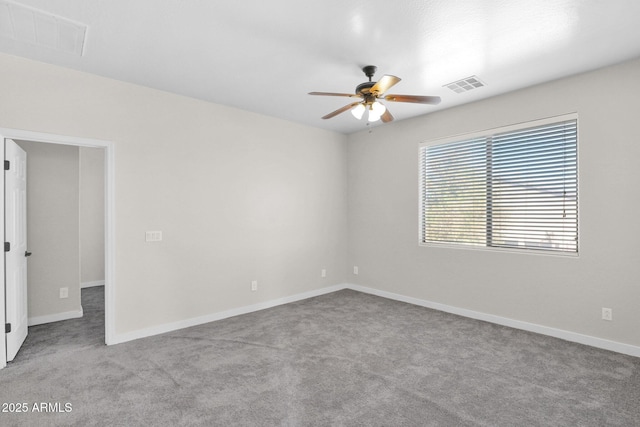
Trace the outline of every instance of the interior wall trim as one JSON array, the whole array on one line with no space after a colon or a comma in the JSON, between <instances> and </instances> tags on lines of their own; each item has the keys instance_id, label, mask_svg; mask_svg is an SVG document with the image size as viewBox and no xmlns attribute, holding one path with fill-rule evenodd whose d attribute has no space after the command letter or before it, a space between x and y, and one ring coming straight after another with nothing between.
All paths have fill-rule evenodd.
<instances>
[{"instance_id":1,"label":"interior wall trim","mask_svg":"<svg viewBox=\"0 0 640 427\"><path fill-rule=\"evenodd\" d=\"M113 344L121 343L177 330L269 308L326 294L345 289L349 289L389 299L403 302L465 317L549 336L577 343L636 357L640 357L640 347L568 331L479 312L397 294L359 285L345 283L268 301L211 314L116 335Z\"/></svg>"},{"instance_id":2,"label":"interior wall trim","mask_svg":"<svg viewBox=\"0 0 640 427\"><path fill-rule=\"evenodd\" d=\"M33 326L38 325L60 321L83 317L83 311L82 307L78 310L76 310L49 315L33 317L28 317L28 326Z\"/></svg>"},{"instance_id":3,"label":"interior wall trim","mask_svg":"<svg viewBox=\"0 0 640 427\"><path fill-rule=\"evenodd\" d=\"M116 344L169 332L181 329L224 319L261 310L326 294L338 291L344 289L345 285L336 285L289 296L259 303L201 316L174 322L164 324L116 335L112 343Z\"/></svg>"},{"instance_id":4,"label":"interior wall trim","mask_svg":"<svg viewBox=\"0 0 640 427\"><path fill-rule=\"evenodd\" d=\"M92 287L103 286L105 285L105 281L103 280L97 280L99 281L83 282L80 284L81 289Z\"/></svg>"},{"instance_id":5,"label":"interior wall trim","mask_svg":"<svg viewBox=\"0 0 640 427\"><path fill-rule=\"evenodd\" d=\"M358 285L347 284L345 287L353 290L407 303L487 322L558 338L567 341L586 345L632 356L640 357L640 347L582 334L575 332L559 329L489 314L420 299Z\"/></svg>"}]
</instances>

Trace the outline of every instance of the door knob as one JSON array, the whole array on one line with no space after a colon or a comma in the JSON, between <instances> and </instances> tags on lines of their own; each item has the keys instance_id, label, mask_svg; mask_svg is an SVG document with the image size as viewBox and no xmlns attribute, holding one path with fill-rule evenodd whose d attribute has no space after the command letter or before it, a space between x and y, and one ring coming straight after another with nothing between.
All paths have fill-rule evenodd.
<instances>
[{"instance_id":1,"label":"door knob","mask_svg":"<svg viewBox=\"0 0 640 427\"><path fill-rule=\"evenodd\" d=\"M25 251L25 257L28 257L32 255L32 253L27 251Z\"/></svg>"}]
</instances>

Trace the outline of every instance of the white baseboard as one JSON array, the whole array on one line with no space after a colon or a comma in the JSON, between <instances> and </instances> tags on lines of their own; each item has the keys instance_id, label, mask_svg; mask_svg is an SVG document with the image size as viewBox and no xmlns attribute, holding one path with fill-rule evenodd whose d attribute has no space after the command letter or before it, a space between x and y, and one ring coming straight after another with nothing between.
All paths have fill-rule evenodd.
<instances>
[{"instance_id":1,"label":"white baseboard","mask_svg":"<svg viewBox=\"0 0 640 427\"><path fill-rule=\"evenodd\" d=\"M309 298L334 292L345 288L344 284L333 286L294 295L264 302L215 313L175 322L165 324L121 334L115 334L114 340L111 344L118 344L137 339L156 335L211 322L235 316L249 313Z\"/></svg>"},{"instance_id":2,"label":"white baseboard","mask_svg":"<svg viewBox=\"0 0 640 427\"><path fill-rule=\"evenodd\" d=\"M357 285L347 284L345 288L386 298L429 308L470 318L549 336L569 341L637 357L640 357L640 347L599 338L578 333L526 322L470 310L433 302Z\"/></svg>"},{"instance_id":3,"label":"white baseboard","mask_svg":"<svg viewBox=\"0 0 640 427\"><path fill-rule=\"evenodd\" d=\"M382 297L479 320L562 339L568 341L616 352L637 357L640 357L640 347L559 329L475 311L447 305L353 284L344 284L324 288L234 309L152 327L121 334L116 334L114 341L109 344L116 344L173 331L181 329L273 307L345 289L349 289Z\"/></svg>"},{"instance_id":4,"label":"white baseboard","mask_svg":"<svg viewBox=\"0 0 640 427\"><path fill-rule=\"evenodd\" d=\"M59 313L50 315L34 317L28 317L28 326L32 326L49 323L70 319L83 317L83 311L82 307L78 310Z\"/></svg>"},{"instance_id":5,"label":"white baseboard","mask_svg":"<svg viewBox=\"0 0 640 427\"><path fill-rule=\"evenodd\" d=\"M81 289L86 288L100 286L104 286L105 284L105 280L101 280L97 281L85 282L81 283Z\"/></svg>"}]
</instances>

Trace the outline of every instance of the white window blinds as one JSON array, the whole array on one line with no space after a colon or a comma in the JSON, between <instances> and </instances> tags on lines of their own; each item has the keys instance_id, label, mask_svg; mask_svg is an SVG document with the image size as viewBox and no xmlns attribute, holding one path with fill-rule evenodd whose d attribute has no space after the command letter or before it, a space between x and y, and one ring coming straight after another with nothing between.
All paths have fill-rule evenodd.
<instances>
[{"instance_id":1,"label":"white window blinds","mask_svg":"<svg viewBox=\"0 0 640 427\"><path fill-rule=\"evenodd\" d=\"M437 145L425 145L421 147L421 242L476 246L578 253L577 123L576 118L531 127L501 131Z\"/></svg>"}]
</instances>

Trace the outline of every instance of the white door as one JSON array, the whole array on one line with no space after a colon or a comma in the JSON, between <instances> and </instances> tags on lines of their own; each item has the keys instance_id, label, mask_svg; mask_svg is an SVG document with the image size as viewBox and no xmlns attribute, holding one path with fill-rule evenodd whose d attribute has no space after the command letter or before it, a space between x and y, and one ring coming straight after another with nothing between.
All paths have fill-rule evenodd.
<instances>
[{"instance_id":1,"label":"white door","mask_svg":"<svg viewBox=\"0 0 640 427\"><path fill-rule=\"evenodd\" d=\"M13 360L25 339L27 335L28 326L27 303L27 256L31 254L27 253L26 206L26 152L19 147L13 140L5 139L5 158L9 163L9 169L5 166L5 267L6 323L10 324L11 331L6 334L6 341L7 361Z\"/></svg>"}]
</instances>

